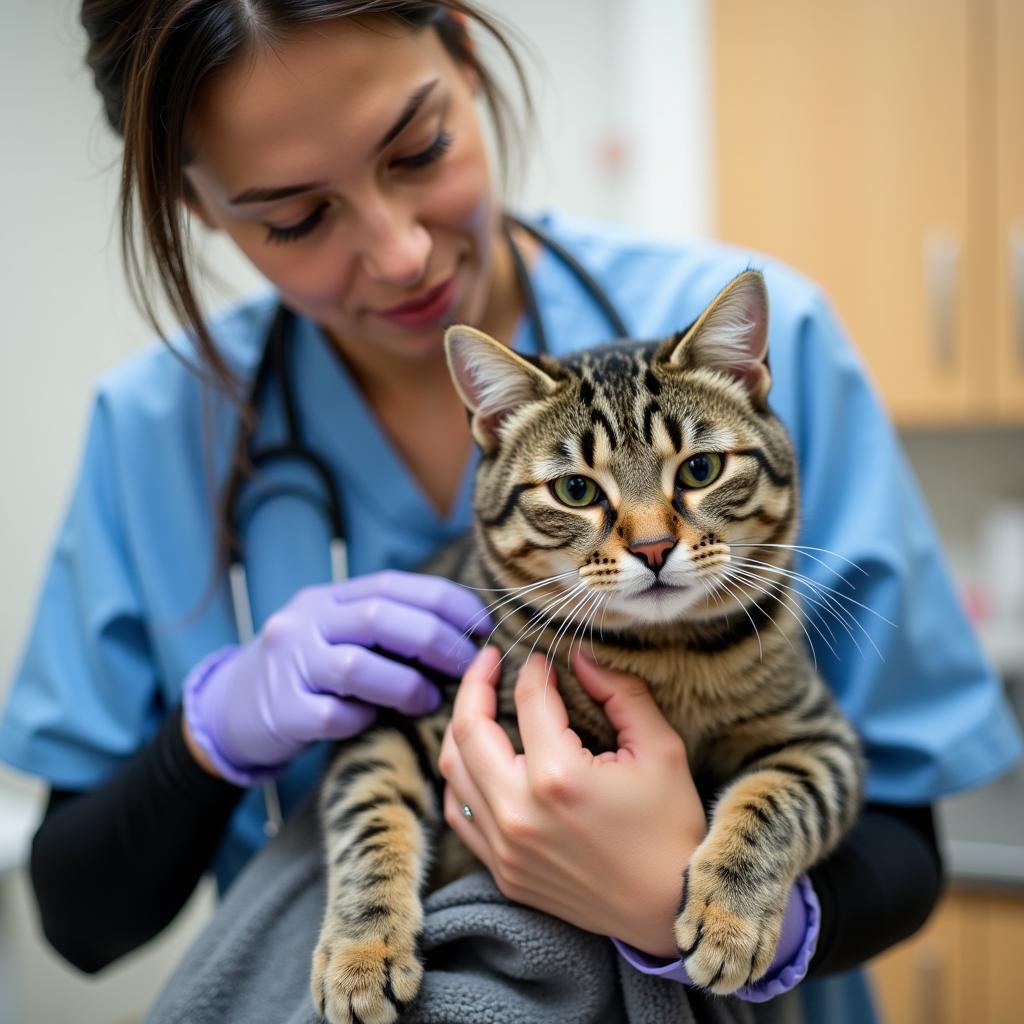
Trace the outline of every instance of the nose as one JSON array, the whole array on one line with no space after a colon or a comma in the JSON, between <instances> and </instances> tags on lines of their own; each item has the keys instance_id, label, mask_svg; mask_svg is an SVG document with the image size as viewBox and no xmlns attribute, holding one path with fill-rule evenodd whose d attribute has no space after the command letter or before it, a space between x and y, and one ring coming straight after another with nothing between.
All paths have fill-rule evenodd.
<instances>
[{"instance_id":1,"label":"nose","mask_svg":"<svg viewBox=\"0 0 1024 1024\"><path fill-rule=\"evenodd\" d=\"M666 558L677 543L674 537L665 536L655 540L638 542L630 545L627 550L646 564L651 569L657 573L663 565Z\"/></svg>"},{"instance_id":2,"label":"nose","mask_svg":"<svg viewBox=\"0 0 1024 1024\"><path fill-rule=\"evenodd\" d=\"M420 283L426 274L432 243L430 233L417 220L401 211L382 207L364 219L365 223L362 250L362 259L368 275L374 280L402 287L412 287Z\"/></svg>"}]
</instances>

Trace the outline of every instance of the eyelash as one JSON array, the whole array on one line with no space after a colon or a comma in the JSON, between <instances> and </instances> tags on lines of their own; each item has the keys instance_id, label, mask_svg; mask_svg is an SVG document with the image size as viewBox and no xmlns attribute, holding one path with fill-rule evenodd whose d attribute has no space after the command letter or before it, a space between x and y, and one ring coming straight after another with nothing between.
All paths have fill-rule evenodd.
<instances>
[{"instance_id":1,"label":"eyelash","mask_svg":"<svg viewBox=\"0 0 1024 1024\"><path fill-rule=\"evenodd\" d=\"M397 166L413 169L417 169L427 166L441 157L452 146L453 136L446 130L442 129L428 148L419 153L394 161Z\"/></svg>"},{"instance_id":2,"label":"eyelash","mask_svg":"<svg viewBox=\"0 0 1024 1024\"><path fill-rule=\"evenodd\" d=\"M327 202L321 202L308 216L298 223L290 226L282 227L267 225L267 242L273 243L294 241L304 236L313 230L320 222L328 206Z\"/></svg>"},{"instance_id":3,"label":"eyelash","mask_svg":"<svg viewBox=\"0 0 1024 1024\"><path fill-rule=\"evenodd\" d=\"M305 218L296 224L283 227L267 225L267 243L282 243L295 241L311 232L320 222L328 207L328 202L322 202ZM447 131L442 129L428 148L419 153L394 161L394 165L404 169L419 170L435 162L449 150L453 141L453 136Z\"/></svg>"}]
</instances>

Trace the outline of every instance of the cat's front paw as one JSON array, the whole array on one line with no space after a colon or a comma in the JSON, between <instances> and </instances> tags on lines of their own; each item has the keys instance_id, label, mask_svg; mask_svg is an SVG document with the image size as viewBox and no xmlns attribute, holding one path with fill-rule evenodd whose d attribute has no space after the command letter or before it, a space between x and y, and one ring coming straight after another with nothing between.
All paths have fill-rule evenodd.
<instances>
[{"instance_id":1,"label":"cat's front paw","mask_svg":"<svg viewBox=\"0 0 1024 1024\"><path fill-rule=\"evenodd\" d=\"M786 884L774 883L750 885L727 862L707 856L701 857L698 850L684 876L684 889L679 914L675 923L675 939L688 974L695 984L719 994L729 994L763 976L771 964L778 944L788 892Z\"/></svg>"},{"instance_id":2,"label":"cat's front paw","mask_svg":"<svg viewBox=\"0 0 1024 1024\"><path fill-rule=\"evenodd\" d=\"M332 942L321 940L314 953L311 981L313 1000L318 1012L331 1024L393 1024L418 993L422 980L423 968L416 956L415 943L398 943L378 938L364 940L338 939Z\"/></svg>"}]
</instances>

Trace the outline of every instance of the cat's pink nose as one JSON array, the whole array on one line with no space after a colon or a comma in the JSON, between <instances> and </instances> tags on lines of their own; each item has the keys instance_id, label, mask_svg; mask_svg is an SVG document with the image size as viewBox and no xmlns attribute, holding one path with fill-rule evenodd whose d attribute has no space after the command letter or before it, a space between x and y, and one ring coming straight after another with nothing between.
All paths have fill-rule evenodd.
<instances>
[{"instance_id":1,"label":"cat's pink nose","mask_svg":"<svg viewBox=\"0 0 1024 1024\"><path fill-rule=\"evenodd\" d=\"M646 541L630 545L628 550L643 561L650 569L657 570L661 568L668 554L676 545L675 538L667 536L651 541Z\"/></svg>"}]
</instances>

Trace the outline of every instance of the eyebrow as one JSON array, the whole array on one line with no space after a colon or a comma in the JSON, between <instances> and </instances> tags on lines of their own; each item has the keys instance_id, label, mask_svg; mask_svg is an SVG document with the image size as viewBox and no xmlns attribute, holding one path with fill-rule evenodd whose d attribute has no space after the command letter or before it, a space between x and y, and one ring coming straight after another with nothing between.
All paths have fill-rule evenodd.
<instances>
[{"instance_id":1,"label":"eyebrow","mask_svg":"<svg viewBox=\"0 0 1024 1024\"><path fill-rule=\"evenodd\" d=\"M403 111L384 135L375 149L378 154L387 147L404 129L419 111L431 92L440 83L438 78L426 83L411 94Z\"/></svg>"},{"instance_id":2,"label":"eyebrow","mask_svg":"<svg viewBox=\"0 0 1024 1024\"><path fill-rule=\"evenodd\" d=\"M298 184L278 187L256 187L245 190L228 200L230 205L239 205L255 203L272 202L324 187L323 182L307 182ZM376 147L375 152L380 153L397 137L415 117L432 91L439 84L439 79L434 79L420 87L411 94L401 114L386 132Z\"/></svg>"}]
</instances>

